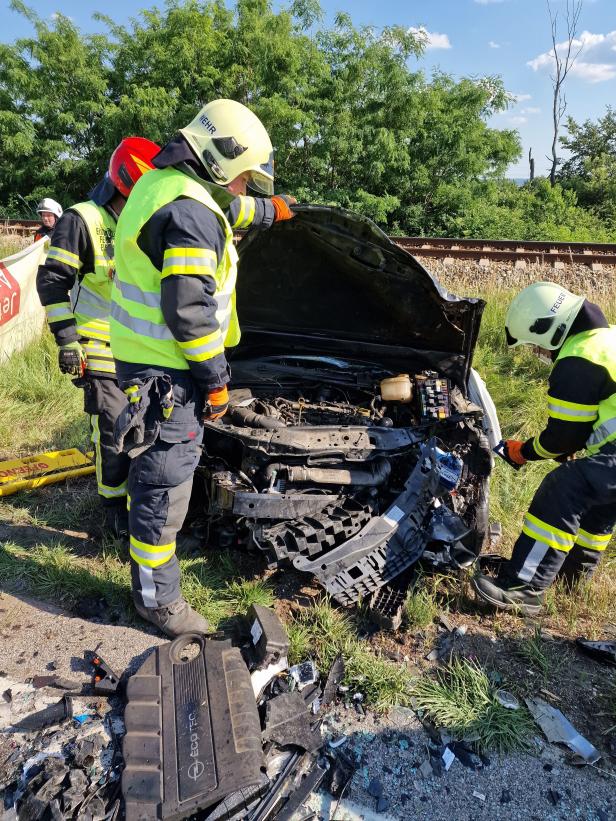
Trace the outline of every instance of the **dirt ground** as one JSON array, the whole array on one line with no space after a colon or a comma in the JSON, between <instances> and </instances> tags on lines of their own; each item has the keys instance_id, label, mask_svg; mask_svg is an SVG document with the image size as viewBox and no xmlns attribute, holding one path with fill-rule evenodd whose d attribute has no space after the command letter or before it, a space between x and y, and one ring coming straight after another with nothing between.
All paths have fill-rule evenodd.
<instances>
[{"instance_id":1,"label":"dirt ground","mask_svg":"<svg viewBox=\"0 0 616 821\"><path fill-rule=\"evenodd\" d=\"M514 821L575 818L599 821L616 818L616 796L609 752L600 735L605 723L600 715L590 722L596 705L591 662L582 661L582 667L576 665L574 656L566 655L566 676L582 681L586 695L576 711L572 701L561 707L581 731L591 730L588 737L605 755L596 768L577 768L567 762L567 753L542 740L538 731L531 753L504 757L488 756L479 772L468 768L457 758L449 770L438 775L424 772L430 759L430 740L411 708L395 708L383 717L370 712L359 716L353 708L337 705L325 719L324 734L331 740L347 739L338 750L355 763L357 770L339 805L326 791L314 796L310 805L321 819L344 821L426 818L435 821L480 821L495 818ZM96 649L118 673L136 668L162 639L145 624L135 627L107 624L95 619L87 620L41 602L5 594L0 594L0 680L25 682L34 675L44 675L51 669L60 676L83 678L83 651ZM480 652L483 638L472 631L460 637L466 653ZM0 766L11 745L10 736L0 736ZM379 813L375 796L375 778L383 795ZM413 665L411 646L396 645ZM385 642L395 640L381 634L367 640Z\"/></svg>"}]
</instances>

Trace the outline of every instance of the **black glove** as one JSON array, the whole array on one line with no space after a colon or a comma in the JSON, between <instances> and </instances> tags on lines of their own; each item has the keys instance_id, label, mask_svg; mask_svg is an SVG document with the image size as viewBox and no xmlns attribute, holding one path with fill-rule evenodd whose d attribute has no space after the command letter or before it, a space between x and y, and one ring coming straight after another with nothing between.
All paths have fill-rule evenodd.
<instances>
[{"instance_id":1,"label":"black glove","mask_svg":"<svg viewBox=\"0 0 616 821\"><path fill-rule=\"evenodd\" d=\"M62 373L68 374L79 377L83 376L86 366L86 355L80 343L76 341L67 344L60 347L58 357L59 367Z\"/></svg>"}]
</instances>

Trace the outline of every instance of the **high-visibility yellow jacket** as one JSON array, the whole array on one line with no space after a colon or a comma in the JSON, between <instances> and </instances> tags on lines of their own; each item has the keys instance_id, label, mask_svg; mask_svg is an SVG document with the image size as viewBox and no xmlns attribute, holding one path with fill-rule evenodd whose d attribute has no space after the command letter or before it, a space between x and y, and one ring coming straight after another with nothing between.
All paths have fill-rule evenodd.
<instances>
[{"instance_id":1,"label":"high-visibility yellow jacket","mask_svg":"<svg viewBox=\"0 0 616 821\"><path fill-rule=\"evenodd\" d=\"M80 337L87 356L87 370L93 375L115 376L115 369L110 347L109 317L112 280L114 271L114 238L116 223L112 215L103 207L89 201L70 206L56 226L46 258L37 275L37 288L46 312L49 325L60 345ZM78 235L81 227L76 213L87 231L87 244L80 243Z\"/></svg>"},{"instance_id":2,"label":"high-visibility yellow jacket","mask_svg":"<svg viewBox=\"0 0 616 821\"><path fill-rule=\"evenodd\" d=\"M111 324L111 344L115 359L124 363L184 371L194 369L198 379L199 365L222 354L225 348L237 344L241 336L235 305L235 288L237 272L237 254L233 242L233 231L224 213L213 197L209 185L170 166L152 171L138 181L119 219L116 237L116 274L112 291ZM142 230L154 214L166 205L182 198L196 200L215 214L224 233L224 246L220 259L212 248L166 246L161 267L157 268L140 246L139 240ZM175 327L175 336L165 318L162 300L163 283L168 277L209 278L214 280L215 321L209 333L198 337L189 326L181 335Z\"/></svg>"}]
</instances>

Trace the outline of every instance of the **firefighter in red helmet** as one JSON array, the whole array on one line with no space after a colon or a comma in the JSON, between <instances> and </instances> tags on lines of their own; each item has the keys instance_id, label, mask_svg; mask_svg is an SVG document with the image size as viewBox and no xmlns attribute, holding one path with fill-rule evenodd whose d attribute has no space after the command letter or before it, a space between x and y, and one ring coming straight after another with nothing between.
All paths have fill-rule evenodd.
<instances>
[{"instance_id":1,"label":"firefighter in red helmet","mask_svg":"<svg viewBox=\"0 0 616 821\"><path fill-rule=\"evenodd\" d=\"M110 294L114 269L114 239L117 219L124 206L132 188L141 175L153 167L152 161L160 149L155 143L140 137L129 137L122 140L111 156L108 169L103 179L90 193L88 200L74 205L65 211L55 227L52 244L37 274L37 290L59 349L59 366L61 371L74 377L75 384L84 389L84 411L90 415L92 440L95 450L98 491L104 510L106 527L116 538L127 534L126 487L129 463L127 455L114 453L113 434L115 420L127 399L118 386L109 339Z\"/></svg>"}]
</instances>

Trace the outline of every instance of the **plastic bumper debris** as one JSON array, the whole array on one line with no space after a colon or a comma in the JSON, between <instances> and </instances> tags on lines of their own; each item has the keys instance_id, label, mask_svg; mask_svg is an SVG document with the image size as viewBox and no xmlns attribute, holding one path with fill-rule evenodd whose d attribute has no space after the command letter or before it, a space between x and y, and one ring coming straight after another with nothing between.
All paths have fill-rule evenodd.
<instances>
[{"instance_id":1,"label":"plastic bumper debris","mask_svg":"<svg viewBox=\"0 0 616 821\"><path fill-rule=\"evenodd\" d=\"M568 720L561 711L553 707L543 700L534 698L527 698L526 703L530 712L550 743L563 743L586 763L592 764L598 761L601 757L600 753L587 739L582 736Z\"/></svg>"}]
</instances>

